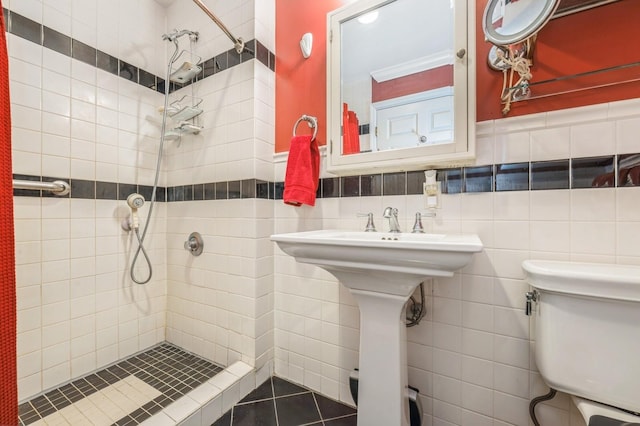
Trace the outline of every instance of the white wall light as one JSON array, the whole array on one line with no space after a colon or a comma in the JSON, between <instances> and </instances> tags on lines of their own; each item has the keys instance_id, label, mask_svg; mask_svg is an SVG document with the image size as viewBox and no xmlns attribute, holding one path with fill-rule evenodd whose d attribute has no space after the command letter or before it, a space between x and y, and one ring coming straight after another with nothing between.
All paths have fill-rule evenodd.
<instances>
[{"instance_id":1,"label":"white wall light","mask_svg":"<svg viewBox=\"0 0 640 426\"><path fill-rule=\"evenodd\" d=\"M313 39L313 35L310 33L305 33L300 41L300 47L304 58L306 59L310 57L312 51Z\"/></svg>"}]
</instances>

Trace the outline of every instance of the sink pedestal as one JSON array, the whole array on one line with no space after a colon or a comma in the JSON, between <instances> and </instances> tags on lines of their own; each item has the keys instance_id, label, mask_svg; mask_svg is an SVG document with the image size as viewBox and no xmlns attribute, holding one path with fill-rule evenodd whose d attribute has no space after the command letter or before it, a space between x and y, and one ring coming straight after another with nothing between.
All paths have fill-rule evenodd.
<instances>
[{"instance_id":1,"label":"sink pedestal","mask_svg":"<svg viewBox=\"0 0 640 426\"><path fill-rule=\"evenodd\" d=\"M326 265L325 269L346 285L349 291L355 298L360 310L360 334L358 400L358 426L410 426L406 342L405 304L420 282L424 281L429 276L395 272L354 270Z\"/></svg>"},{"instance_id":2,"label":"sink pedestal","mask_svg":"<svg viewBox=\"0 0 640 426\"><path fill-rule=\"evenodd\" d=\"M403 318L404 307L408 297L387 294L375 292L350 289L360 308L360 340L358 402L358 426L373 426L378 425L409 426L409 405L407 393L407 384L406 328Z\"/></svg>"}]
</instances>

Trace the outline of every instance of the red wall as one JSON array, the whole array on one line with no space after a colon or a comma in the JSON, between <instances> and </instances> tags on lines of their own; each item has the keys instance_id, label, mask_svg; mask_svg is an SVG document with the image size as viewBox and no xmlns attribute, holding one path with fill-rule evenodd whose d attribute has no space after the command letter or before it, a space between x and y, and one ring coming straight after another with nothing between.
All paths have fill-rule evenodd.
<instances>
[{"instance_id":1,"label":"red wall","mask_svg":"<svg viewBox=\"0 0 640 426\"><path fill-rule=\"evenodd\" d=\"M317 115L319 124L318 139L320 144L326 144L326 13L342 5L347 0L276 0L276 152L288 151L294 122L303 114ZM539 34L532 68L533 82L632 62L640 62L640 0L621 0L614 3L550 21ZM514 116L640 97L640 82L637 82L514 103L508 116ZM485 59L491 45L485 42L480 22L487 0L477 0L476 26L477 68L477 121L502 118L501 107L499 98L502 86L502 74L488 68ZM306 60L301 56L299 41L304 32L313 32L314 43L312 56ZM640 74L637 70L626 73ZM566 87L577 84L569 82ZM305 130L300 126L300 133Z\"/></svg>"},{"instance_id":2,"label":"red wall","mask_svg":"<svg viewBox=\"0 0 640 426\"><path fill-rule=\"evenodd\" d=\"M420 92L453 85L453 64L443 66L397 78L379 83L372 78L372 102L377 102Z\"/></svg>"},{"instance_id":3,"label":"red wall","mask_svg":"<svg viewBox=\"0 0 640 426\"><path fill-rule=\"evenodd\" d=\"M552 20L539 32L533 58L534 64L531 69L533 76L532 82L541 81L560 76L564 76L640 61L640 0L621 0L617 2ZM640 83L636 82L531 100L512 104L508 117L640 97ZM477 0L476 36L477 60L477 122L502 117L499 95L502 89L502 73L491 70L487 65L486 58L491 45L485 41L481 26L481 19L487 0ZM585 82L568 81L561 86L553 86L560 91L578 87ZM635 69L616 75L618 79L624 79L625 75L633 74L640 77L640 66Z\"/></svg>"},{"instance_id":4,"label":"red wall","mask_svg":"<svg viewBox=\"0 0 640 426\"><path fill-rule=\"evenodd\" d=\"M342 5L344 0L276 0L276 121L275 148L276 152L288 151L294 124L302 114L318 117L318 130L317 139L320 145L326 145L326 14ZM299 43L302 35L308 32L313 33L313 48L311 56L307 59L303 58ZM311 131L304 123L298 126L298 134Z\"/></svg>"}]
</instances>

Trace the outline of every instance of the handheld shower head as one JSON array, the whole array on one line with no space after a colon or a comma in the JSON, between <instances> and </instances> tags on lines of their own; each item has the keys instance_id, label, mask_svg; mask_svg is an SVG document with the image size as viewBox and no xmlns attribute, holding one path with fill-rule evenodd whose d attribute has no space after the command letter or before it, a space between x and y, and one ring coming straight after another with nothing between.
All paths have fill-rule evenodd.
<instances>
[{"instance_id":1,"label":"handheld shower head","mask_svg":"<svg viewBox=\"0 0 640 426\"><path fill-rule=\"evenodd\" d=\"M135 193L131 193L127 198L127 205L131 208L132 214L132 223L131 225L132 229L139 229L139 221L137 213L137 210L143 206L145 202L144 198L141 194Z\"/></svg>"},{"instance_id":2,"label":"handheld shower head","mask_svg":"<svg viewBox=\"0 0 640 426\"><path fill-rule=\"evenodd\" d=\"M128 196L127 200L127 204L133 209L137 209L142 207L143 206L145 201L144 197L140 194L136 193L133 193Z\"/></svg>"}]
</instances>

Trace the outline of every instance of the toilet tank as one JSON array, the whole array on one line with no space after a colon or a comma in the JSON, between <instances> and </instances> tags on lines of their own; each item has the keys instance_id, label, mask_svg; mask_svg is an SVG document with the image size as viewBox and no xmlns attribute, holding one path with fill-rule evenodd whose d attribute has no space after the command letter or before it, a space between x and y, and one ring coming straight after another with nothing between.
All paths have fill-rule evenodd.
<instances>
[{"instance_id":1,"label":"toilet tank","mask_svg":"<svg viewBox=\"0 0 640 426\"><path fill-rule=\"evenodd\" d=\"M532 314L535 320L535 357L538 369L545 382L553 389L635 412L640 412L640 267L620 265L598 264L530 260L522 263L526 280L538 293L538 299Z\"/></svg>"}]
</instances>

